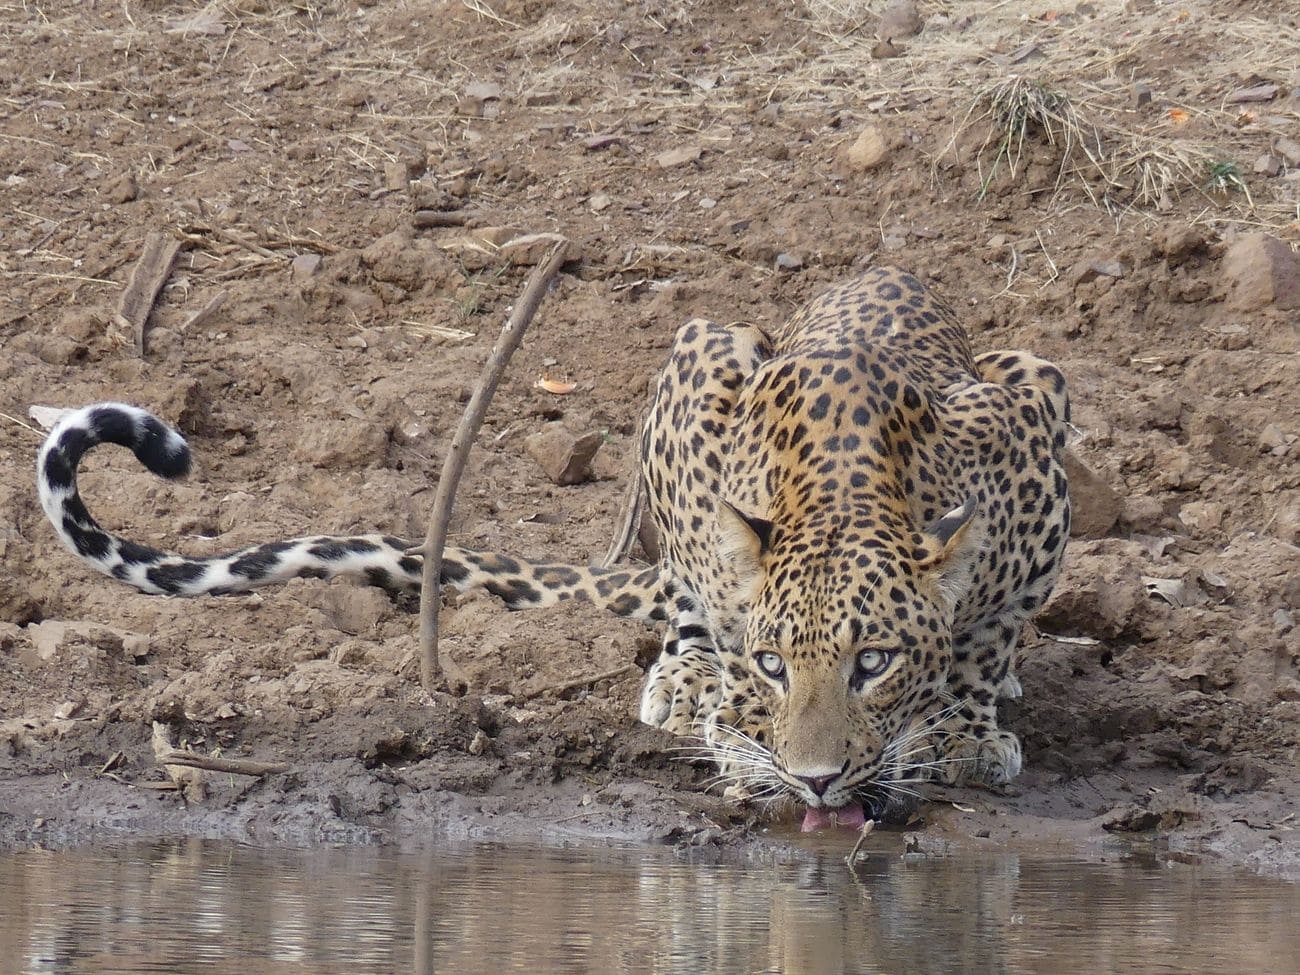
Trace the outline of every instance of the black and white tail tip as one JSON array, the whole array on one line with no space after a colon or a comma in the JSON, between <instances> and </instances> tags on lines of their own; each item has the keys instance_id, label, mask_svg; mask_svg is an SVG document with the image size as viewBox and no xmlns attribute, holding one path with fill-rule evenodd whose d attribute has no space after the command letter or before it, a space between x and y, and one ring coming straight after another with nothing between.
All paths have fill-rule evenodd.
<instances>
[{"instance_id":1,"label":"black and white tail tip","mask_svg":"<svg viewBox=\"0 0 1300 975\"><path fill-rule=\"evenodd\" d=\"M102 529L90 514L80 496L77 484L77 468L86 453L103 442L130 448L145 467L161 477L173 479L185 476L191 468L191 454L184 439L155 416L137 407L119 403L102 403L72 411L57 422L40 450L37 465L37 487L42 508L64 544L77 555L109 575L138 585L123 568L133 563L156 563L167 554L121 539ZM148 592L167 592L164 587L141 585Z\"/></svg>"}]
</instances>

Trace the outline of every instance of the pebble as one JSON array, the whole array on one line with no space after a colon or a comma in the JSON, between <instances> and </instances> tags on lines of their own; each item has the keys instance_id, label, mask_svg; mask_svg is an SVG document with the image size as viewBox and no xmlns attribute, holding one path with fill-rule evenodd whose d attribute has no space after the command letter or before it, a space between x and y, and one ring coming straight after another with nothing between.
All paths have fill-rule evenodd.
<instances>
[{"instance_id":1,"label":"pebble","mask_svg":"<svg viewBox=\"0 0 1300 975\"><path fill-rule=\"evenodd\" d=\"M1281 171L1282 166L1281 161L1278 157L1270 153L1265 153L1257 158L1254 164L1253 169L1256 174L1263 175L1267 177L1276 177Z\"/></svg>"},{"instance_id":2,"label":"pebble","mask_svg":"<svg viewBox=\"0 0 1300 975\"><path fill-rule=\"evenodd\" d=\"M841 159L846 168L854 172L865 172L881 164L888 157L889 151L884 135L879 127L869 124L855 139L842 150Z\"/></svg>"},{"instance_id":3,"label":"pebble","mask_svg":"<svg viewBox=\"0 0 1300 975\"><path fill-rule=\"evenodd\" d=\"M514 264L525 266L533 266L541 263L550 252L553 246L560 241L564 243L564 261L570 261L578 258L574 244L559 234L546 232L519 236L501 245L500 254Z\"/></svg>"},{"instance_id":4,"label":"pebble","mask_svg":"<svg viewBox=\"0 0 1300 975\"><path fill-rule=\"evenodd\" d=\"M883 11L876 35L884 41L896 40L913 36L920 33L924 24L914 0L890 0Z\"/></svg>"},{"instance_id":5,"label":"pebble","mask_svg":"<svg viewBox=\"0 0 1300 975\"><path fill-rule=\"evenodd\" d=\"M1280 310L1300 309L1300 260L1286 243L1265 233L1253 233L1239 237L1230 244L1224 256L1222 266L1223 277L1227 281L1229 306L1240 311L1256 310L1271 306Z\"/></svg>"},{"instance_id":6,"label":"pebble","mask_svg":"<svg viewBox=\"0 0 1300 975\"><path fill-rule=\"evenodd\" d=\"M134 201L138 198L139 192L138 184L133 174L127 172L104 186L103 197L108 203L121 204Z\"/></svg>"},{"instance_id":7,"label":"pebble","mask_svg":"<svg viewBox=\"0 0 1300 975\"><path fill-rule=\"evenodd\" d=\"M665 169L673 168L697 161L703 154L702 147L692 145L664 151L656 155L655 160L659 167Z\"/></svg>"},{"instance_id":8,"label":"pebble","mask_svg":"<svg viewBox=\"0 0 1300 975\"><path fill-rule=\"evenodd\" d=\"M796 271L804 268L804 263L803 258L795 254L782 252L777 255L775 259L775 264L778 269L788 271Z\"/></svg>"},{"instance_id":9,"label":"pebble","mask_svg":"<svg viewBox=\"0 0 1300 975\"><path fill-rule=\"evenodd\" d=\"M1213 501L1194 501L1186 504L1180 508L1178 516L1183 525L1197 533L1203 533L1215 531L1221 527L1225 512L1223 505Z\"/></svg>"},{"instance_id":10,"label":"pebble","mask_svg":"<svg viewBox=\"0 0 1300 975\"><path fill-rule=\"evenodd\" d=\"M1279 136L1274 143L1274 149L1285 157L1289 165L1293 166L1300 166L1300 142L1291 139L1283 136Z\"/></svg>"},{"instance_id":11,"label":"pebble","mask_svg":"<svg viewBox=\"0 0 1300 975\"><path fill-rule=\"evenodd\" d=\"M1277 423L1269 423L1260 431L1258 443L1264 451L1272 451L1280 447L1288 446L1288 441L1282 428Z\"/></svg>"},{"instance_id":12,"label":"pebble","mask_svg":"<svg viewBox=\"0 0 1300 975\"><path fill-rule=\"evenodd\" d=\"M291 263L291 276L294 281L302 282L309 279L319 270L322 260L320 255L313 253L298 255Z\"/></svg>"},{"instance_id":13,"label":"pebble","mask_svg":"<svg viewBox=\"0 0 1300 975\"><path fill-rule=\"evenodd\" d=\"M529 436L525 443L526 450L539 465L553 483L562 487L583 483L592 478L592 462L604 439L600 432L591 432L575 438L560 422L547 424L542 430Z\"/></svg>"}]
</instances>

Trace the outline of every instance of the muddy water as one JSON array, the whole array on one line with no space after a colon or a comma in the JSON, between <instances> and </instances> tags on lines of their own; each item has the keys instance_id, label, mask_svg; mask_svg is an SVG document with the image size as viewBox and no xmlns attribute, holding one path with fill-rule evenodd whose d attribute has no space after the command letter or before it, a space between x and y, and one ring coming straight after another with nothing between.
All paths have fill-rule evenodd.
<instances>
[{"instance_id":1,"label":"muddy water","mask_svg":"<svg viewBox=\"0 0 1300 975\"><path fill-rule=\"evenodd\" d=\"M482 846L413 854L374 849L271 850L226 843L183 841L54 852L34 850L0 856L0 973L350 973L529 973L1152 972L1292 973L1300 969L1300 889L1201 866L1148 862L1098 863L1021 856L928 858L879 849L850 873L838 848L756 856L744 865L692 863L664 851L525 850Z\"/></svg>"}]
</instances>

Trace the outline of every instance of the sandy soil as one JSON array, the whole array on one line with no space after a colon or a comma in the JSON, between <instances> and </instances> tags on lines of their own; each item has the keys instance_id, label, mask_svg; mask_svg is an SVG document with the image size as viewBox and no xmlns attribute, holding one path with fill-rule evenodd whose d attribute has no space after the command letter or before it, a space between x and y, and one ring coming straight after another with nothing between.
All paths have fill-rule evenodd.
<instances>
[{"instance_id":1,"label":"sandy soil","mask_svg":"<svg viewBox=\"0 0 1300 975\"><path fill-rule=\"evenodd\" d=\"M646 389L678 324L694 315L771 322L859 265L885 260L917 271L963 311L978 349L1022 347L1058 361L1072 381L1084 471L1073 480L1081 523L1057 594L1024 642L1023 697L1006 715L1026 744L1028 772L1005 793L956 791L918 811L922 844L1106 846L1116 836L1296 874L1297 739L1300 734L1300 470L1295 212L1300 195L1295 27L1269 3L1089 4L921 3L922 33L890 27L892 52L877 45L878 4L507 1L0 4L0 38L10 79L0 120L0 556L0 840L81 840L121 831L334 840L413 839L429 835L594 836L742 845L772 819L706 793L704 770L670 758L666 736L635 723L636 674L555 693L554 687L651 657L655 634L578 608L510 615L483 594L449 601L443 641L474 679L471 696L429 698L419 688L414 617L377 590L311 580L232 599L167 600L129 592L75 563L42 520L31 478L39 433L25 425L28 407L121 399L157 410L191 438L199 470L183 485L158 484L120 450L89 459L82 488L99 518L134 538L199 553L308 532L384 531L420 536L452 430L497 329L526 274L496 248L521 233L562 231L578 249L510 368L471 459L452 523L456 543L529 555L599 560L614 528ZM977 95L1016 72L1062 94L1099 128L1109 161L1097 167L1031 128L1014 173ZM217 774L198 793L171 791L150 744L155 720L193 749L290 763L292 771L258 780ZM113 313L148 233L176 235L184 248L155 310L143 359ZM555 421L574 434L603 433L591 482L556 488L526 451L525 439ZM465 225L417 230L417 209L462 212ZM566 397L534 387L543 374L577 383ZM196 326L185 322L220 295L221 308ZM1231 100L1264 85L1265 101Z\"/></svg>"}]
</instances>

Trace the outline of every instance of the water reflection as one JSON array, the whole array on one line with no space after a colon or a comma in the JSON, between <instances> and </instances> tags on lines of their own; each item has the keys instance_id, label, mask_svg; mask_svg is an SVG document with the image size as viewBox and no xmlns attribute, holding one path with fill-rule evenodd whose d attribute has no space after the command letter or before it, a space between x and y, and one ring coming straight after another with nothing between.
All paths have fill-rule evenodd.
<instances>
[{"instance_id":1,"label":"water reflection","mask_svg":"<svg viewBox=\"0 0 1300 975\"><path fill-rule=\"evenodd\" d=\"M876 853L853 875L835 854L742 866L686 863L663 851L569 851L480 847L406 854L373 849L287 851L192 841L53 852L35 850L0 857L0 973L323 973L454 972L660 973L1023 972L1295 972L1300 952L1300 889L1203 867L1077 862L1013 857L924 859Z\"/></svg>"}]
</instances>

